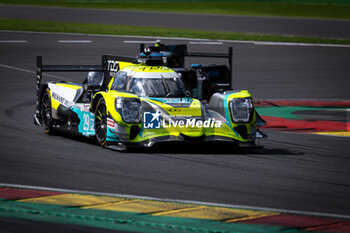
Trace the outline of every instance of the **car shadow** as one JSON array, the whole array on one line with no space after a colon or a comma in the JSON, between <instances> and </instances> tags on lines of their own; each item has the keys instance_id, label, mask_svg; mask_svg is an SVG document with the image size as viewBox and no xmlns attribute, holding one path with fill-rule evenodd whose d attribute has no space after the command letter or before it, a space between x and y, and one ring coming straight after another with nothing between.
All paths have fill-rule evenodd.
<instances>
[{"instance_id":1,"label":"car shadow","mask_svg":"<svg viewBox=\"0 0 350 233\"><path fill-rule=\"evenodd\" d=\"M151 147L128 147L127 150L118 150L110 148L100 148L103 149L110 150L122 153L141 154L139 153L148 154L179 154L218 155L218 154L225 155L284 155L302 155L303 153L282 148L265 148L263 144L255 145L239 145L234 143L226 142L159 142L161 143L156 143ZM60 137L79 142L85 143L99 147L95 139L72 134L68 134L60 131L55 131L51 136L56 137Z\"/></svg>"},{"instance_id":2,"label":"car shadow","mask_svg":"<svg viewBox=\"0 0 350 233\"><path fill-rule=\"evenodd\" d=\"M299 155L303 154L303 153L281 148L265 148L261 145L240 146L236 144L225 142L211 142L199 143L177 142L167 142L163 143L159 143L150 148L128 148L127 153L139 153L162 154L199 154L216 155L220 154L223 155L228 154L235 155L240 155L244 154L251 155L253 154L258 155Z\"/></svg>"}]
</instances>

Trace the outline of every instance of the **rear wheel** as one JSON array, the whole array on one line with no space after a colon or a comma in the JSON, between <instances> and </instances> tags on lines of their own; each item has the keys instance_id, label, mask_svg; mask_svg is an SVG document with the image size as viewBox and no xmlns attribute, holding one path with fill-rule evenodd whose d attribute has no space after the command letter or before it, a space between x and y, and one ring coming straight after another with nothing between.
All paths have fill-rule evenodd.
<instances>
[{"instance_id":1,"label":"rear wheel","mask_svg":"<svg viewBox=\"0 0 350 233\"><path fill-rule=\"evenodd\" d=\"M42 97L41 102L41 115L42 123L44 127L45 132L49 134L52 133L52 111L51 98L49 89L46 89L45 92Z\"/></svg>"},{"instance_id":2,"label":"rear wheel","mask_svg":"<svg viewBox=\"0 0 350 233\"><path fill-rule=\"evenodd\" d=\"M107 111L105 102L103 98L101 98L98 103L95 112L95 133L96 139L99 145L103 146L106 144L107 128Z\"/></svg>"}]
</instances>

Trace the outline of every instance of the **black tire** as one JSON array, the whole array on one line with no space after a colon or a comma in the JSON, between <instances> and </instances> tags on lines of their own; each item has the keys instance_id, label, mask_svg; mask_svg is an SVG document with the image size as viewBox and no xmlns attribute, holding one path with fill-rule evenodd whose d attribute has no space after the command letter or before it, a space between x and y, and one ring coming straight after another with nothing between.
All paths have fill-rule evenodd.
<instances>
[{"instance_id":1,"label":"black tire","mask_svg":"<svg viewBox=\"0 0 350 233\"><path fill-rule=\"evenodd\" d=\"M106 144L107 130L107 111L105 101L102 97L99 101L95 110L95 136L98 144L102 146L105 146Z\"/></svg>"},{"instance_id":2,"label":"black tire","mask_svg":"<svg viewBox=\"0 0 350 233\"><path fill-rule=\"evenodd\" d=\"M48 88L47 88L44 93L41 100L41 113L40 111L43 126L46 133L51 134L53 130L52 129L52 124L53 120L52 119L52 108L50 92Z\"/></svg>"}]
</instances>

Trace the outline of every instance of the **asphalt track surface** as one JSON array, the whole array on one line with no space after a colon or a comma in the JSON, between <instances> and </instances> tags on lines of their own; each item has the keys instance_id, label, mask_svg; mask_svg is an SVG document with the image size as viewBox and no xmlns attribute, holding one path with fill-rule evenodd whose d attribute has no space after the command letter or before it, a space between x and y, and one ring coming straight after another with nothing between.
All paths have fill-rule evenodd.
<instances>
[{"instance_id":1,"label":"asphalt track surface","mask_svg":"<svg viewBox=\"0 0 350 233\"><path fill-rule=\"evenodd\" d=\"M99 64L102 54L135 55L138 51L138 45L129 41L150 41L155 39L32 33L0 32L0 83L0 146L0 183L6 183L134 195L229 204L346 215L350 215L350 138L313 135L290 132L267 131L270 138L260 142L265 149L238 149L228 145L160 145L151 150L139 150L123 153L101 148L92 141L65 135L48 136L41 129L33 124L33 118L35 98L35 55L43 55L44 64ZM256 99L314 99L349 100L350 48L308 46L281 46L226 42L216 45L197 44L199 41L163 39L163 43L187 43L190 51L225 52L229 46L234 46L234 84L236 89L249 89ZM67 74L68 79L79 81L85 79L85 74ZM196 62L217 62L221 61L204 59ZM29 221L17 220L21 223L32 225ZM59 81L57 78L46 77L47 80ZM74 225L66 227L73 232ZM14 227L17 223L9 220ZM1 218L0 223L8 220ZM189 59L188 63L195 62Z\"/></svg>"},{"instance_id":2,"label":"asphalt track surface","mask_svg":"<svg viewBox=\"0 0 350 233\"><path fill-rule=\"evenodd\" d=\"M162 27L187 29L208 30L233 32L262 34L283 35L296 36L319 37L331 38L350 39L350 20L309 19L293 18L269 17L236 16L230 15L210 15L190 14L149 12L122 11L108 10L82 9L24 6L14 6L0 5L0 18L25 19L44 20L66 22L98 23L103 24L128 25Z\"/></svg>"}]
</instances>

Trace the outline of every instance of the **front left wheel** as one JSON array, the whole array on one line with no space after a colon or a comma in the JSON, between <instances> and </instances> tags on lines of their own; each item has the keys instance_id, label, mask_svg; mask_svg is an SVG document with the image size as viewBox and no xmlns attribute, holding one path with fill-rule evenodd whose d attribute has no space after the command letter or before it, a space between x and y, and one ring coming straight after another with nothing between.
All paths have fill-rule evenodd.
<instances>
[{"instance_id":1,"label":"front left wheel","mask_svg":"<svg viewBox=\"0 0 350 233\"><path fill-rule=\"evenodd\" d=\"M44 93L41 100L41 110L40 114L41 114L42 123L44 127L45 132L49 134L52 133L52 110L51 99L50 90L47 88Z\"/></svg>"}]
</instances>

